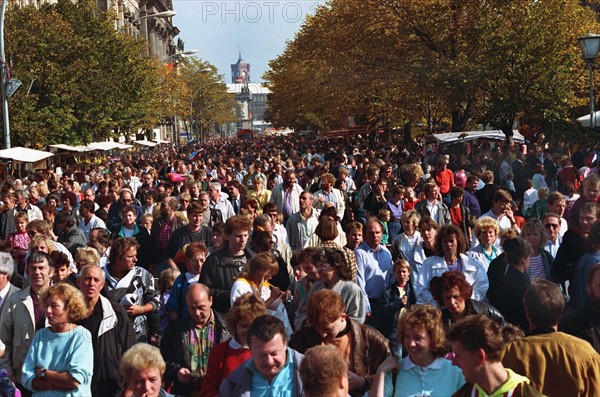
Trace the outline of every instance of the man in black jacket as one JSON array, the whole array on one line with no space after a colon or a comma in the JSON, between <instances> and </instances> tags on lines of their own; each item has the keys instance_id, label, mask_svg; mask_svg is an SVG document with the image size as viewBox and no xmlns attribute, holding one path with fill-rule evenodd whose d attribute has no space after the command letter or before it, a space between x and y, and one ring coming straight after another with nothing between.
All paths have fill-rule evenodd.
<instances>
[{"instance_id":1,"label":"man in black jacket","mask_svg":"<svg viewBox=\"0 0 600 397\"><path fill-rule=\"evenodd\" d=\"M213 300L209 293L209 289L203 284L197 283L190 286L186 295L186 302L190 316L184 316L172 322L166 329L160 345L161 353L167 364L164 378L166 382L174 382L170 392L176 395L189 395L193 392L199 392L206 372L209 354L213 346L229 338L229 332L224 324L222 316L211 309Z\"/></svg>"},{"instance_id":2,"label":"man in black jacket","mask_svg":"<svg viewBox=\"0 0 600 397\"><path fill-rule=\"evenodd\" d=\"M113 303L99 294L105 284L105 272L97 265L88 265L81 269L77 279L78 287L82 291L88 307L88 317L78 323L89 330L92 336L92 342L94 353L94 364L91 388L92 396L121 396L124 385L124 380L119 370L119 366L123 353L136 343L136 337L132 324L124 310L120 305Z\"/></svg>"},{"instance_id":3,"label":"man in black jacket","mask_svg":"<svg viewBox=\"0 0 600 397\"><path fill-rule=\"evenodd\" d=\"M226 241L224 247L215 252L208 257L202 269L199 281L208 287L214 300L214 310L220 313L226 313L230 307L230 298L231 288L234 282L247 262L254 256L254 252L246 248L252 223L248 218L242 215L236 215L231 217L226 221L224 231L226 235Z\"/></svg>"}]
</instances>

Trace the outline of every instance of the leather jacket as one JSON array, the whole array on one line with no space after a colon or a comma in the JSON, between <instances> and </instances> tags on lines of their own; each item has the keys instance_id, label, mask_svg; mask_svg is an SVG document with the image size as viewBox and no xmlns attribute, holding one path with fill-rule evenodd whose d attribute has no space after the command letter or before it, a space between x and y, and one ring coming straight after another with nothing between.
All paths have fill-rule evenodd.
<instances>
[{"instance_id":1,"label":"leather jacket","mask_svg":"<svg viewBox=\"0 0 600 397\"><path fill-rule=\"evenodd\" d=\"M465 311L462 317L469 315L483 315L489 318L500 325L505 327L506 322L503 316L498 309L491 305L487 303L471 299L467 299L465 303ZM444 324L447 330L452 326L453 322L451 314L447 308L442 308L442 318Z\"/></svg>"}]
</instances>

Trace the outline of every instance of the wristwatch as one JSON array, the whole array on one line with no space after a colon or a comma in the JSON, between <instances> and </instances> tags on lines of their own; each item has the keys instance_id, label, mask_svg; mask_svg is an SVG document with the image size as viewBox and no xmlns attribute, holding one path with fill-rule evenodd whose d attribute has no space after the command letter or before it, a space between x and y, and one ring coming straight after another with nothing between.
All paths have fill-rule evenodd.
<instances>
[{"instance_id":1,"label":"wristwatch","mask_svg":"<svg viewBox=\"0 0 600 397\"><path fill-rule=\"evenodd\" d=\"M43 369L41 370L39 375L40 379L44 380L46 379L47 369Z\"/></svg>"}]
</instances>

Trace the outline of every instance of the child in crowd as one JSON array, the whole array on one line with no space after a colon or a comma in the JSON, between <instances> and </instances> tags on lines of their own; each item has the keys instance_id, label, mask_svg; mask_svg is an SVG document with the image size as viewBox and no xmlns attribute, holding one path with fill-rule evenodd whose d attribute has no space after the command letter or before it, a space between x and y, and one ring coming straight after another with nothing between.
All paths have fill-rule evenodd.
<instances>
[{"instance_id":1,"label":"child in crowd","mask_svg":"<svg viewBox=\"0 0 600 397\"><path fill-rule=\"evenodd\" d=\"M25 268L25 260L30 240L30 238L27 232L26 228L28 221L28 216L26 212L19 212L14 215L16 231L9 234L7 239L9 243L9 247L11 248L11 254L18 266L18 271L20 275L24 274Z\"/></svg>"},{"instance_id":2,"label":"child in crowd","mask_svg":"<svg viewBox=\"0 0 600 397\"><path fill-rule=\"evenodd\" d=\"M186 264L187 272L179 275L172 286L171 293L165 305L165 309L171 319L173 320L189 314L185 300L186 293L190 285L198 282L202 268L208 254L208 249L203 242L193 242L184 247L186 259Z\"/></svg>"},{"instance_id":3,"label":"child in crowd","mask_svg":"<svg viewBox=\"0 0 600 397\"><path fill-rule=\"evenodd\" d=\"M151 232L153 221L153 216L150 214L144 214L141 219L141 226L147 229L148 233L152 233Z\"/></svg>"},{"instance_id":4,"label":"child in crowd","mask_svg":"<svg viewBox=\"0 0 600 397\"><path fill-rule=\"evenodd\" d=\"M53 260L53 265L54 270L52 278L52 283L55 284L62 282L68 282L71 272L69 260L66 254L59 251L54 251L49 254Z\"/></svg>"},{"instance_id":5,"label":"child in crowd","mask_svg":"<svg viewBox=\"0 0 600 397\"><path fill-rule=\"evenodd\" d=\"M379 317L380 330L394 345L397 338L395 333L396 325L406 310L410 305L414 304L416 299L412 285L410 281L410 263L404 259L399 259L394 262L392 270L395 282L385 290L381 300L381 305L375 314ZM398 349L399 345L394 347Z\"/></svg>"},{"instance_id":6,"label":"child in crowd","mask_svg":"<svg viewBox=\"0 0 600 397\"><path fill-rule=\"evenodd\" d=\"M172 287L177 279L181 273L175 269L170 268L161 272L158 281L157 286L160 294L161 306L159 310L159 330L161 334L162 334L170 322L170 318L166 309L166 305L169 299L171 292Z\"/></svg>"},{"instance_id":7,"label":"child in crowd","mask_svg":"<svg viewBox=\"0 0 600 397\"><path fill-rule=\"evenodd\" d=\"M391 215L391 211L387 209L380 209L377 215L378 218L383 228L383 234L381 240L381 244L388 246L389 246L390 242L389 241L389 235L388 222L390 221Z\"/></svg>"}]
</instances>

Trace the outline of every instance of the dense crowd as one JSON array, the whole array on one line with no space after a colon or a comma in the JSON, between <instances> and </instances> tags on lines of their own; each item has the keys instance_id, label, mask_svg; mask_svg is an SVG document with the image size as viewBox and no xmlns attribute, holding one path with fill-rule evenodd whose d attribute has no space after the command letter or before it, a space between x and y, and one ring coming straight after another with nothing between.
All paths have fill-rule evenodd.
<instances>
[{"instance_id":1,"label":"dense crowd","mask_svg":"<svg viewBox=\"0 0 600 397\"><path fill-rule=\"evenodd\" d=\"M480 140L443 146L418 140L407 146L383 137L312 140L284 136L212 142L201 146L169 146L83 160L65 157L57 170L14 171L1 177L0 231L0 395L43 396L399 396L600 396L600 155L594 148L549 144L542 133L522 145Z\"/></svg>"}]
</instances>

